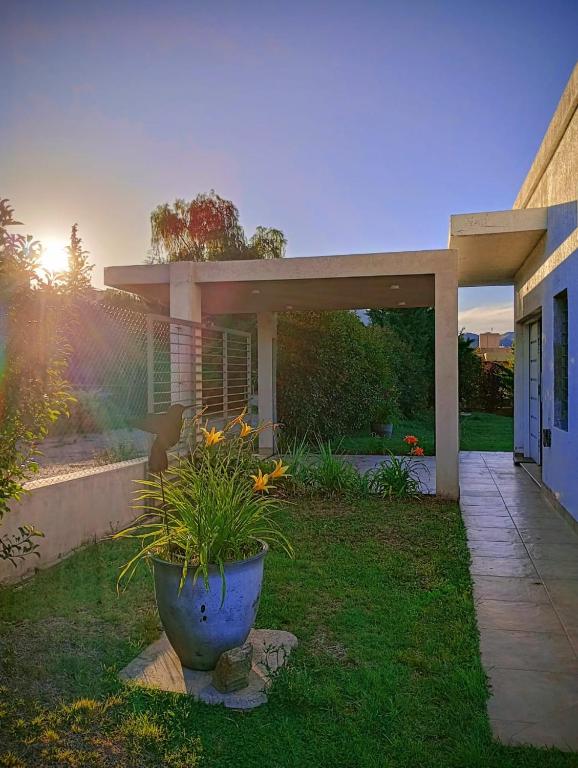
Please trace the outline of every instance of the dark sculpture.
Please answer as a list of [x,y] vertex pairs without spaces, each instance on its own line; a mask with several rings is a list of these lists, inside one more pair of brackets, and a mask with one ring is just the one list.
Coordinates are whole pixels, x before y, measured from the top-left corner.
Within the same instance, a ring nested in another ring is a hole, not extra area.
[[178,443],[182,431],[184,411],[194,406],[185,406],[181,404],[172,404],[166,413],[158,414],[149,414],[135,426],[140,429],[157,435],[151,448],[149,459],[149,471],[156,475],[168,469],[168,460],[167,451]]

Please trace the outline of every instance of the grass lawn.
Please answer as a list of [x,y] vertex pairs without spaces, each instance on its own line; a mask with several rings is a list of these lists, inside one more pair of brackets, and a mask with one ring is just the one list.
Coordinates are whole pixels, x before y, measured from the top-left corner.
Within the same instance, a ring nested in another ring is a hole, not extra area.
[[196,703],[188,697],[121,685],[115,674],[159,633],[150,575],[144,568],[124,594],[117,596],[115,586],[117,568],[131,550],[131,542],[107,542],[90,547],[20,587],[0,591],[0,648],[2,693],[0,703],[0,766],[148,767],[315,768],[560,768],[578,765],[578,755],[493,744],[485,709],[487,690],[479,656],[464,529],[456,505],[429,499],[405,504],[397,502],[296,499],[284,524],[294,542],[297,556],[294,562],[275,552],[268,557],[264,590],[258,620],[260,626],[290,629],[301,641],[289,666],[276,681],[268,705],[246,714]]
[[[340,452],[351,454],[383,454],[390,450],[397,454],[408,453],[408,447],[403,441],[404,436],[410,434],[418,437],[426,455],[435,455],[435,443],[434,439],[435,427],[434,417],[430,416],[421,419],[400,421],[395,424],[393,436],[389,439],[373,437],[367,432],[344,438],[340,444]],[[513,417],[484,413],[473,413],[460,416],[460,449],[470,451],[513,451]]]

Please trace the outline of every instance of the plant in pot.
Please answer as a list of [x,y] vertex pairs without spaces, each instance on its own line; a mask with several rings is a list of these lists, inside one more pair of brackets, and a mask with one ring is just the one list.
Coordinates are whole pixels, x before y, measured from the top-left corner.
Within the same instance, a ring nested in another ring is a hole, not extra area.
[[392,438],[393,430],[393,422],[398,413],[397,403],[395,393],[390,390],[384,391],[384,398],[374,414],[371,424],[371,432],[380,437]]
[[152,565],[158,611],[168,639],[184,667],[200,670],[213,669],[222,652],[244,644],[254,623],[259,603],[263,576],[264,559],[270,544],[279,546],[292,556],[292,547],[275,520],[281,503],[275,495],[275,483],[286,474],[287,468],[279,461],[261,459],[255,452],[254,438],[265,428],[272,428],[271,423],[255,429],[243,421],[244,412],[221,430],[202,428],[203,440],[185,456],[177,459],[167,471],[142,482],[137,495],[138,507],[144,511],[132,526],[116,534],[114,538],[136,538],[142,546],[122,569],[119,580],[129,580],[141,561],[148,561]]

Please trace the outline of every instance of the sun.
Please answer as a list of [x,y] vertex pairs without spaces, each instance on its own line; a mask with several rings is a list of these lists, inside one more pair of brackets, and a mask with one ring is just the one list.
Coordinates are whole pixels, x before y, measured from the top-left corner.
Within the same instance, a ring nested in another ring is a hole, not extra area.
[[68,256],[66,249],[67,244],[63,241],[51,240],[47,240],[43,242],[42,251],[40,257],[40,267],[48,273],[61,273],[67,270],[69,265]]

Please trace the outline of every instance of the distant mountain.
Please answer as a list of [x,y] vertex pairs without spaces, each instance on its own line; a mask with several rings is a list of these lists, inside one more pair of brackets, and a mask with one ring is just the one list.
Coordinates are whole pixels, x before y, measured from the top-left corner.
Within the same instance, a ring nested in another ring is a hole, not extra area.
[[500,340],[500,347],[512,347],[515,339],[515,331],[511,331],[505,333],[501,335]]

